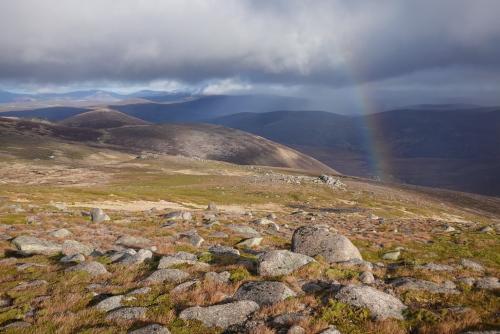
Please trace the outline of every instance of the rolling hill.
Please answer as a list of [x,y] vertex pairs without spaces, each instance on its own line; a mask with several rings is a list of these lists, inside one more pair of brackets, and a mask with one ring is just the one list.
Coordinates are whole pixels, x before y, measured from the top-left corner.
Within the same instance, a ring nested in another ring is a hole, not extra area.
[[108,120],[99,121],[100,113],[92,113],[93,121],[86,120],[86,124],[96,126],[96,128],[73,127],[29,121],[0,118],[0,137],[4,144],[10,142],[14,143],[29,140],[34,140],[40,144],[48,140],[54,142],[64,141],[84,143],[90,145],[116,149],[137,154],[143,151],[173,155],[180,155],[197,158],[224,161],[239,164],[250,165],[259,165],[300,169],[321,172],[335,172],[334,170],[314,159],[304,154],[266,139],[238,130],[225,128],[221,126],[205,124],[173,124],[151,125],[130,125],[105,129],[101,126]]
[[149,123],[140,119],[114,110],[101,108],[99,109],[93,110],[75,115],[63,120],[59,124],[71,127],[81,127],[86,128],[101,129],[119,127],[129,125],[148,125]]

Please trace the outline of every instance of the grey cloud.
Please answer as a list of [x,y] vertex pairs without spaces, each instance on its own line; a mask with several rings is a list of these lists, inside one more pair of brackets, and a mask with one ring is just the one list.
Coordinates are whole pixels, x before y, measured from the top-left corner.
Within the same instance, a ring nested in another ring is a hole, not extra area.
[[153,80],[170,79],[193,83],[213,79],[238,77],[251,83],[312,84],[342,86],[409,76],[414,72],[444,71],[448,68],[474,68],[481,71],[500,73],[500,25],[497,19],[500,2],[495,0],[455,0],[307,1],[166,0],[162,1],[113,0],[6,0],[0,2],[0,81],[19,82],[62,83],[85,81],[149,82]]

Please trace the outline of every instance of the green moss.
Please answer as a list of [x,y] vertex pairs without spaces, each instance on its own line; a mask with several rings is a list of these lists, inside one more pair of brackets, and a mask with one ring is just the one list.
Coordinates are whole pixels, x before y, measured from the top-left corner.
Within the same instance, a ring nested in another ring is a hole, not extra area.
[[325,321],[336,326],[342,333],[362,334],[366,333],[363,327],[366,322],[370,317],[369,311],[367,309],[354,307],[344,303],[333,300],[329,300],[328,305],[323,308],[320,313],[320,320]]
[[214,328],[208,328],[204,326],[201,322],[193,320],[189,320],[187,321],[177,318],[169,325],[170,332],[173,334],[218,334],[224,332],[220,329]]
[[230,280],[233,282],[237,282],[242,281],[248,279],[251,275],[246,268],[241,267],[230,271]]
[[325,271],[325,276],[330,279],[350,279],[355,278],[359,276],[359,272],[356,271],[351,269],[345,268],[330,268]]

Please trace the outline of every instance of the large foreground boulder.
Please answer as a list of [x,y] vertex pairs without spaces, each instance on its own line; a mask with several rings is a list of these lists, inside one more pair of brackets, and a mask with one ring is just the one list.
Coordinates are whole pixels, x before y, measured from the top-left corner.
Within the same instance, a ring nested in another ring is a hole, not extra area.
[[239,287],[235,294],[233,298],[237,300],[251,300],[257,302],[260,306],[267,305],[271,305],[284,300],[289,297],[294,297],[295,293],[283,283],[275,281],[256,281],[245,283]]
[[297,229],[294,233],[292,239],[292,251],[298,253],[304,254],[313,257],[318,256],[322,256],[327,262],[332,263],[356,260],[362,260],[361,254],[348,238],[342,235],[333,233],[324,228],[312,226],[305,226]]
[[12,243],[22,255],[55,255],[60,253],[62,249],[61,245],[55,243],[50,241],[39,239],[35,237],[29,236],[19,236],[13,239]]
[[383,320],[388,318],[403,319],[403,315],[402,313],[407,307],[397,298],[393,296],[368,286],[361,285],[357,286],[353,285],[349,285],[341,288],[335,297],[342,302],[358,307],[363,307],[368,309],[375,320]]
[[277,276],[290,274],[292,272],[309,263],[314,261],[314,259],[306,255],[291,252],[287,250],[272,250],[260,256],[258,260],[258,266],[257,268],[259,275],[266,276]]
[[197,320],[202,322],[206,327],[218,327],[222,329],[225,329],[230,326],[244,323],[250,315],[259,309],[259,305],[253,301],[246,300],[236,302],[205,307],[196,306],[188,308],[182,311],[179,316],[181,319],[188,320]]

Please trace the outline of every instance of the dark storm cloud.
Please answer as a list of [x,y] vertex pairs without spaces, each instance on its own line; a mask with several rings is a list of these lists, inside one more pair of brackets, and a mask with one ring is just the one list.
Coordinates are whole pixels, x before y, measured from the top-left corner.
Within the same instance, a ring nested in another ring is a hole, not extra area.
[[148,82],[153,80],[170,79],[193,83],[216,78],[240,78],[255,83],[347,85],[407,76],[417,72],[441,71],[451,67],[460,74],[461,67],[493,74],[496,81],[500,69],[500,25],[496,16],[500,11],[500,1],[490,0],[341,1],[226,1],[94,0],[5,0],[0,2],[0,82],[33,82],[59,84],[88,81]]

